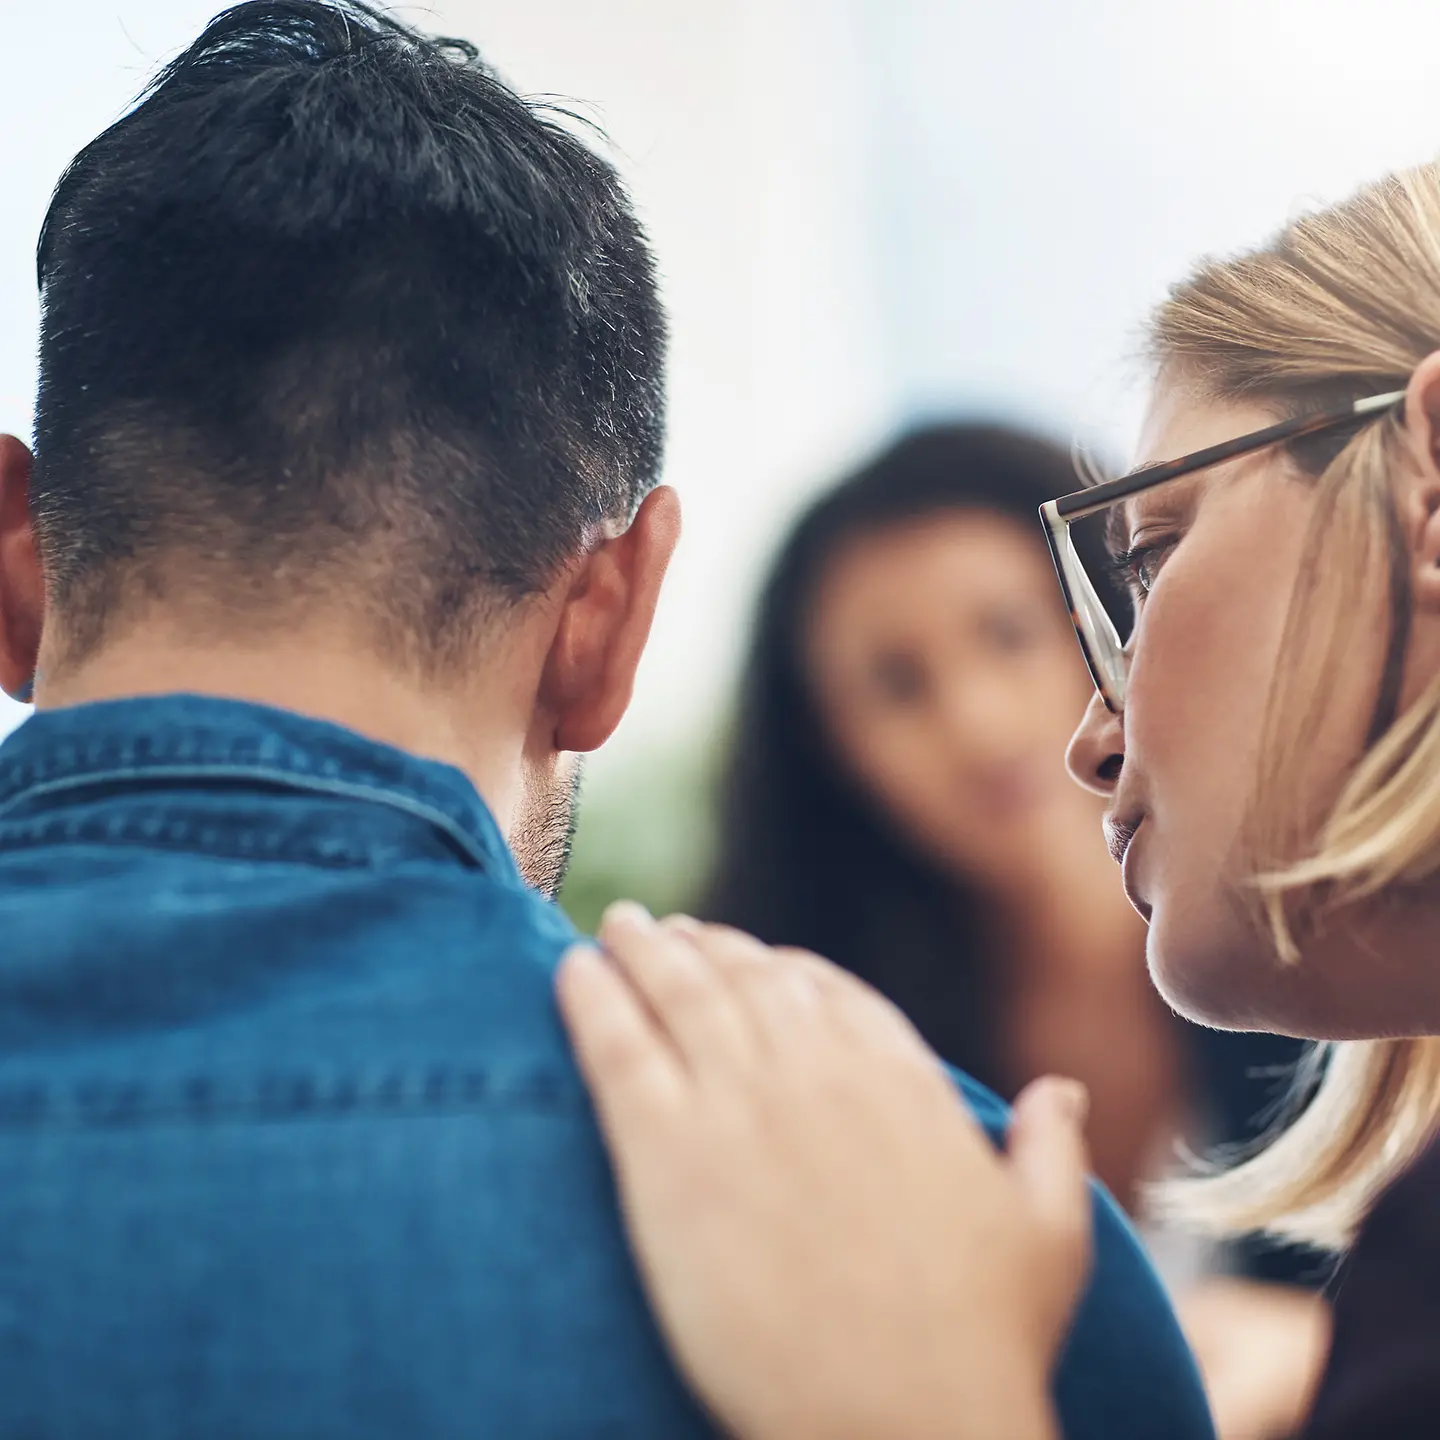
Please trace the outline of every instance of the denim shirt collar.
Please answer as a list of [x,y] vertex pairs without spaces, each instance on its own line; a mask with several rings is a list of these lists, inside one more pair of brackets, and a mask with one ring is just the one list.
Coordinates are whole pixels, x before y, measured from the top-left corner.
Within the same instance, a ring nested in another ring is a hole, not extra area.
[[222,780],[365,801],[397,809],[430,825],[464,864],[499,878],[520,880],[512,856],[490,812],[467,777],[450,765],[424,760],[334,724],[276,708],[194,695],[168,695],[104,702],[35,713],[0,745],[0,821],[19,807],[95,787],[133,782],[137,786]]

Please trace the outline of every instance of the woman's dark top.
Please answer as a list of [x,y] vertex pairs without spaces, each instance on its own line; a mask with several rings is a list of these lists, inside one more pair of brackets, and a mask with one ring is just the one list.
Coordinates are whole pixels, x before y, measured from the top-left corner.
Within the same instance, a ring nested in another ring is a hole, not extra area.
[[1340,1275],[1333,1305],[1334,1338],[1331,1354],[1303,1440],[1431,1440],[1440,1435],[1440,1144],[1432,1144],[1419,1161],[1382,1196],[1366,1221]]

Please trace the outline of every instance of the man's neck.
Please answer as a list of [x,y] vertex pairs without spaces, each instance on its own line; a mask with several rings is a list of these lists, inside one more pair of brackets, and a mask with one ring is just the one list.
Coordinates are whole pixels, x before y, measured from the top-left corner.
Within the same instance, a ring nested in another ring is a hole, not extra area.
[[375,741],[461,769],[475,784],[503,831],[508,831],[524,739],[522,698],[505,695],[504,675],[489,676],[483,705],[393,669],[362,648],[335,644],[335,636],[300,632],[282,637],[270,634],[251,644],[235,640],[184,641],[147,632],[111,641],[78,665],[41,670],[37,678],[36,705],[43,710],[107,700],[186,693],[274,706],[347,727]]

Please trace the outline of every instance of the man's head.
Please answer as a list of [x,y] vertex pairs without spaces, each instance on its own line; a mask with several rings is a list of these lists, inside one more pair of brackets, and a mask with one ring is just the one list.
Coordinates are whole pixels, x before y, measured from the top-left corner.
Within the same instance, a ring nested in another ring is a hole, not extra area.
[[572,766],[559,753],[598,744],[622,713],[675,527],[673,496],[653,496],[662,451],[664,323],[646,241],[615,172],[557,121],[504,86],[463,43],[428,40],[357,4],[316,0],[254,0],[224,13],[151,84],[139,105],[79,155],[59,184],[39,242],[42,325],[34,465],[16,444],[0,447],[0,681],[14,691],[39,660],[64,704],[62,679],[148,631],[244,648],[324,624],[423,687],[464,687],[481,667],[532,702],[516,771],[528,777],[502,807],[534,817],[537,790],[568,791]]

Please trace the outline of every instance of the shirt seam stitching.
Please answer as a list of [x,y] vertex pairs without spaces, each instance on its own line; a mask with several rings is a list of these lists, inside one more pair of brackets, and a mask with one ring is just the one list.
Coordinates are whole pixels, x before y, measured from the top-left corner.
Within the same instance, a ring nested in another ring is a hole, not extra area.
[[123,1130],[168,1123],[200,1128],[223,1123],[275,1123],[301,1120],[338,1121],[357,1117],[382,1118],[471,1113],[506,1109],[553,1113],[583,1111],[583,1094],[552,1074],[537,1072],[519,1076],[498,1076],[483,1067],[435,1066],[425,1070],[397,1071],[362,1079],[347,1071],[323,1078],[301,1072],[254,1077],[224,1086],[215,1074],[199,1073],[161,1085],[138,1081],[96,1078],[69,1083],[16,1080],[0,1086],[0,1132]]

